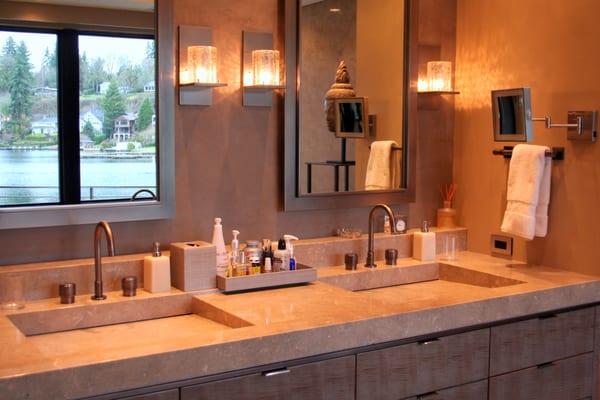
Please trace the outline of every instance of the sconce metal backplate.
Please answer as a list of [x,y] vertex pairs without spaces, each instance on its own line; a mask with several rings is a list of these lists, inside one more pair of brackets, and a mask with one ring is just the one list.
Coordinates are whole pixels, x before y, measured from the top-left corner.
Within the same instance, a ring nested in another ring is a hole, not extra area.
[[568,127],[567,132],[567,136],[568,140],[595,142],[597,135],[597,111],[568,111],[568,119],[567,123],[571,125],[578,123],[578,118],[580,117],[582,121],[582,128],[579,134],[577,127]]
[[272,106],[273,100],[273,91],[276,87],[257,87],[249,86],[245,80],[245,75],[253,69],[252,64],[252,50],[273,49],[273,34],[269,32],[261,32],[243,31],[242,79],[243,93],[243,106],[260,107],[268,107]]
[[[195,45],[212,45],[212,32],[211,28],[203,27],[181,25],[179,28],[179,75],[183,66],[187,65],[187,47]],[[182,86],[180,83],[179,88],[179,105],[202,105],[207,106],[212,105],[212,88],[214,85],[209,86],[197,85]]]

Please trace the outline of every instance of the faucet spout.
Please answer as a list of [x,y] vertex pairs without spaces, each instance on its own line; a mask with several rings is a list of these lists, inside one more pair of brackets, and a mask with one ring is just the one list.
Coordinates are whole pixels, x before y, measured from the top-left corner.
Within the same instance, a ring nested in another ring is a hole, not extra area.
[[113,235],[110,225],[105,221],[101,221],[96,226],[94,234],[94,249],[95,271],[95,277],[94,286],[95,290],[92,300],[102,300],[106,299],[106,295],[103,294],[102,265],[101,245],[102,233],[104,231],[106,238],[109,257],[115,255]]
[[369,222],[368,243],[368,247],[367,256],[366,260],[365,267],[370,268],[376,268],[374,253],[374,216],[377,210],[381,209],[386,212],[390,220],[391,229],[393,233],[397,233],[396,226],[395,218],[392,211],[390,207],[385,204],[376,204],[371,210],[369,214]]

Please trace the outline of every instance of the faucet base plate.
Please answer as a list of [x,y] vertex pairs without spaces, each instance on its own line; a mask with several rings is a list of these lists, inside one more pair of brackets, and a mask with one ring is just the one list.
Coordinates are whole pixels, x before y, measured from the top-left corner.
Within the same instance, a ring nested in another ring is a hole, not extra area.
[[375,264],[365,264],[364,267],[367,268],[375,268],[378,266]]
[[92,298],[90,299],[95,300],[104,300],[108,297],[105,295],[97,296],[95,295],[90,297]]

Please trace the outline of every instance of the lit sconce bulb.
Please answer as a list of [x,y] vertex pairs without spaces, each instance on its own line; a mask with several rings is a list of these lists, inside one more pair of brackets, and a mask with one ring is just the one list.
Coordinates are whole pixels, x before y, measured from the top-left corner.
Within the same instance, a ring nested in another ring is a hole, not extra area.
[[279,51],[275,50],[254,50],[252,53],[253,79],[253,85],[280,85],[280,65],[279,67],[280,59]]
[[216,47],[210,46],[188,46],[188,65],[192,68],[193,74],[192,81],[198,83],[218,83],[217,74],[217,51]]
[[427,63],[427,68],[428,86],[427,90],[432,91],[452,91],[452,63],[447,61],[432,61]]
[[429,84],[427,80],[425,79],[420,78],[418,81],[418,92],[424,92],[429,90]]

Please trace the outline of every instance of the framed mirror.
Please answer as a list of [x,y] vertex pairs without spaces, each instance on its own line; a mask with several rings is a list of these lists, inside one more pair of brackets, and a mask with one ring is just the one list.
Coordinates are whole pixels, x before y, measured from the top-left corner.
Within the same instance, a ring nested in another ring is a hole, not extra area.
[[77,0],[13,0],[3,2],[0,20],[0,76],[0,229],[93,223],[100,220],[123,221],[168,218],[174,214],[173,99],[173,50],[172,3],[164,0],[100,0],[92,2]]
[[416,109],[416,87],[411,89],[409,82],[416,81],[417,66],[415,57],[410,58],[416,47],[409,39],[416,36],[416,24],[409,25],[413,0],[286,0],[286,76],[287,88],[285,104],[285,184],[284,205],[286,210],[338,208],[367,206],[381,202],[399,204],[414,200],[414,174],[416,142],[413,138]]

